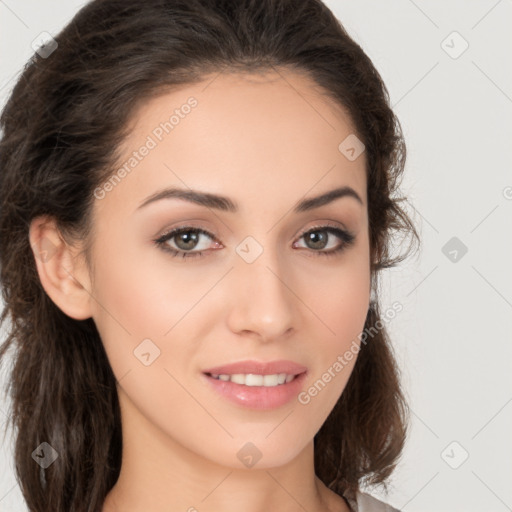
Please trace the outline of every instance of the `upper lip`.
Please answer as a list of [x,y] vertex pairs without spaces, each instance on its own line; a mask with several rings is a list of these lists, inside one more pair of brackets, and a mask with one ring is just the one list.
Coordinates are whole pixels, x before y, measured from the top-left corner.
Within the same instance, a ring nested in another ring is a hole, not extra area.
[[204,371],[204,373],[219,375],[225,374],[229,375],[238,374],[247,374],[268,375],[284,373],[290,375],[297,375],[305,372],[308,369],[304,366],[289,360],[281,360],[262,362],[251,360],[245,360],[210,368]]

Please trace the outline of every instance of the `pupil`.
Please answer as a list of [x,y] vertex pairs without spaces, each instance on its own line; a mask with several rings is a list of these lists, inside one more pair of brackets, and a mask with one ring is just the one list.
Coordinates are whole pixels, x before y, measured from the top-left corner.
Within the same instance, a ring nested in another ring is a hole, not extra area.
[[194,247],[197,242],[198,237],[197,233],[190,231],[189,231],[179,234],[176,243],[179,247],[180,246],[180,242],[184,242],[180,248],[185,249],[190,249]]
[[312,242],[313,246],[312,248],[319,249],[320,249],[324,248],[327,240],[326,232],[319,231],[317,232],[311,232],[306,239],[307,239],[308,242]]

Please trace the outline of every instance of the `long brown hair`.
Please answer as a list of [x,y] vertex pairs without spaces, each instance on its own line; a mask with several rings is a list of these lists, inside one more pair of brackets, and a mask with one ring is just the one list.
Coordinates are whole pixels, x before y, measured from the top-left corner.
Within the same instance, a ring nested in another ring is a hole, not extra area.
[[[44,214],[53,217],[67,239],[89,240],[94,190],[113,173],[117,148],[126,136],[131,116],[143,100],[180,84],[192,84],[219,70],[249,72],[286,68],[307,74],[336,102],[347,110],[365,147],[372,283],[376,291],[379,271],[404,259],[405,253],[393,256],[390,249],[393,233],[418,235],[398,196],[399,180],[405,165],[405,145],[399,123],[389,105],[389,94],[372,62],[321,0],[95,0],[83,7],[55,39],[59,46],[50,54],[35,54],[25,67],[2,112],[0,122],[0,256],[2,295],[5,304],[0,325],[9,320],[6,340],[0,347],[0,363],[12,347],[13,363],[7,389],[12,401],[10,421],[16,430],[15,455],[16,476],[30,511],[53,512],[99,512],[106,496],[119,477],[122,449],[121,419],[115,379],[93,319],[79,321],[66,316],[50,299],[40,283],[28,235],[31,219]],[[385,484],[403,449],[407,426],[407,408],[385,327],[380,327],[362,347],[344,393],[314,439],[316,475],[338,494],[357,492],[362,483]],[[46,470],[30,455],[45,441],[60,455]],[[367,314],[365,330],[375,326],[381,318],[377,300]]]

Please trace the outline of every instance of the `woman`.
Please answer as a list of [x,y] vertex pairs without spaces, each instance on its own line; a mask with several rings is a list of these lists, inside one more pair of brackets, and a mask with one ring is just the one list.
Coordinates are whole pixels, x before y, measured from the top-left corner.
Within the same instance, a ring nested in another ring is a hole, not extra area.
[[405,160],[405,145],[385,87],[371,61],[319,0],[96,0],[86,5],[54,40],[27,65],[2,112],[0,154],[0,266],[5,309],[1,320],[11,319],[0,357],[15,344],[14,363],[9,382],[16,439],[16,472],[30,511],[247,511],[276,510],[341,511],[396,510],[362,492],[363,484],[387,484],[405,442],[407,412],[385,326],[391,312],[380,315],[377,298],[377,273],[404,258],[390,255],[392,231],[417,236],[396,195]]

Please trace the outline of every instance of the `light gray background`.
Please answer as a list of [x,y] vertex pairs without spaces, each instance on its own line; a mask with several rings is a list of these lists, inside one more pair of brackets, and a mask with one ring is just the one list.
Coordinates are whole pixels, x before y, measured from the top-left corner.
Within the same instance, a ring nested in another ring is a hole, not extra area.
[[[398,300],[405,306],[389,326],[397,352],[413,414],[410,437],[386,501],[405,511],[500,512],[512,509],[512,393],[511,376],[512,243],[511,239],[512,183],[510,143],[512,139],[511,0],[429,2],[417,0],[369,1],[327,0],[327,4],[371,58],[387,84],[393,106],[403,126],[408,146],[406,174],[402,188],[421,232],[423,246],[420,255],[384,275],[384,306]],[[31,43],[43,30],[55,35],[84,3],[75,0],[31,1],[0,0],[0,102],[2,106],[25,61],[32,56]],[[0,511],[11,512],[26,510],[12,467],[12,443],[8,435],[0,453]],[[469,249],[465,255],[450,246],[443,253],[442,248],[454,236]],[[7,404],[0,402],[0,419],[5,423]],[[455,59],[466,40],[469,48]]]

